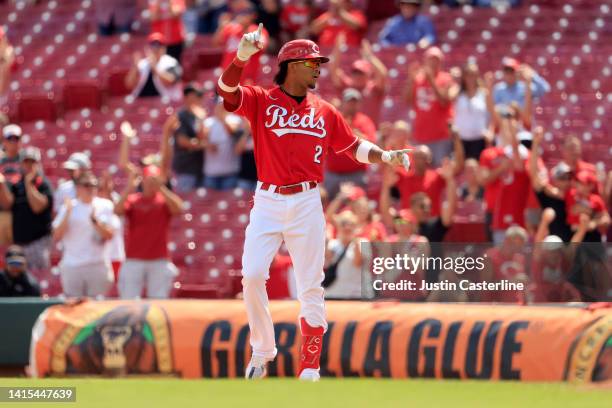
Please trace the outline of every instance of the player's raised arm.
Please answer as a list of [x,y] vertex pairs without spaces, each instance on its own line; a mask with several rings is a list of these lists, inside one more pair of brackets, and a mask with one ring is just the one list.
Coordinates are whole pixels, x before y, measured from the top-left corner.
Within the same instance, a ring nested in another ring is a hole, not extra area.
[[222,74],[217,83],[217,91],[227,104],[236,106],[240,103],[239,84],[243,69],[251,57],[264,48],[263,24],[260,23],[257,30],[243,35],[238,47],[237,55],[232,62]]

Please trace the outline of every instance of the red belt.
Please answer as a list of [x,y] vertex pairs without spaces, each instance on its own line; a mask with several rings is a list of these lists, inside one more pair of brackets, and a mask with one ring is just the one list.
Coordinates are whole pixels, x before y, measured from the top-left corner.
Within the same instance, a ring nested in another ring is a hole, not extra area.
[[[317,187],[317,183],[313,181],[309,181],[309,182],[290,185],[284,186],[275,186],[273,192],[283,195],[291,195],[303,192]],[[270,191],[271,184],[267,183],[263,183],[261,186],[262,190]],[[308,188],[304,188],[304,184],[306,184]]]

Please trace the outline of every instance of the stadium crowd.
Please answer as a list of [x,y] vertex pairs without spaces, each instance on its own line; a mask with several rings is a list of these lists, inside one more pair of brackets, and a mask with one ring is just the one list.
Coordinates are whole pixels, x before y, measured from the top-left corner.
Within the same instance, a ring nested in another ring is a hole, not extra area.
[[[410,61],[402,95],[412,112],[394,123],[380,121],[380,109],[388,88],[389,71],[364,36],[369,23],[360,1],[330,0],[328,8],[320,11],[312,1],[220,0],[216,1],[150,0],[147,5],[150,28],[145,49],[133,54],[133,63],[123,82],[133,98],[181,104],[160,129],[159,152],[131,164],[129,150],[137,131],[126,121],[121,126],[121,142],[116,165],[122,173],[123,191],[115,191],[111,172],[94,174],[93,157],[74,151],[63,165],[67,181],[53,187],[43,172],[44,157],[36,146],[24,146],[20,124],[6,122],[2,129],[2,155],[0,159],[0,239],[7,246],[5,269],[0,275],[0,296],[38,294],[34,276],[43,276],[51,267],[50,252],[60,242],[63,253],[58,267],[65,296],[169,297],[177,271],[167,250],[171,219],[183,212],[183,195],[201,188],[223,191],[237,189],[254,191],[257,179],[249,123],[224,110],[222,101],[216,96],[211,108],[205,108],[206,91],[197,83],[182,81],[182,54],[200,34],[212,36],[212,44],[223,49],[222,67],[231,62],[241,36],[263,22],[266,29],[266,53],[274,55],[285,41],[306,36],[331,49],[330,80],[337,93],[333,102],[357,135],[390,149],[412,148],[410,171],[363,165],[346,156],[329,153],[321,194],[329,225],[324,286],[330,298],[361,298],[362,266],[372,254],[362,253],[362,242],[385,242],[419,248],[432,255],[439,254],[460,206],[483,216],[488,259],[486,269],[472,280],[509,280],[527,283],[522,293],[498,293],[486,298],[474,293],[420,293],[407,300],[480,300],[513,302],[592,301],[612,298],[612,280],[604,253],[610,222],[612,174],[584,160],[580,138],[567,133],[564,138],[561,160],[550,168],[541,157],[545,131],[534,119],[535,105],[551,91],[549,83],[532,66],[508,56],[499,63],[500,74],[481,72],[475,60],[466,61],[462,66],[447,66],[445,53],[436,46],[437,31],[418,0],[398,0],[396,15],[388,19],[378,36],[381,47],[413,44],[422,51],[420,60]],[[99,33],[106,36],[129,32],[142,4],[134,0],[95,1]],[[11,73],[15,71],[14,54],[7,35],[0,31],[0,105],[10,103],[7,96]],[[458,279],[448,270],[423,270],[416,274],[431,282]],[[242,83],[256,83],[261,67],[257,57],[246,67]],[[342,60],[346,47],[359,48],[361,58],[353,61],[348,70]],[[277,297],[290,297],[290,278],[274,279],[270,284],[282,286]],[[291,265],[281,253],[271,267],[288,274]],[[443,1],[449,7],[466,4],[488,7],[492,1]]]

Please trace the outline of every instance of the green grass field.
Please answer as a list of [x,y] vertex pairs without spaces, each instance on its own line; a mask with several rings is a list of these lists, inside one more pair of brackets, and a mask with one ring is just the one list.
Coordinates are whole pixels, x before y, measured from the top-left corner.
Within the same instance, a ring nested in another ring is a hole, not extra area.
[[[77,391],[77,403],[53,403],[49,406],[118,408],[125,407],[165,408],[200,407],[228,408],[239,407],[251,408],[258,407],[310,407],[337,407],[350,408],[365,407],[490,408],[505,407],[570,408],[612,407],[612,390],[555,383],[530,383],[418,380],[334,379],[325,379],[318,383],[303,383],[289,379],[268,379],[256,382],[246,382],[242,380],[186,380],[164,379],[60,379],[38,380],[0,378],[0,386],[40,387],[49,386],[75,386]],[[35,406],[47,406],[39,403],[24,403],[12,404],[0,403],[0,406],[14,405],[18,407]]]

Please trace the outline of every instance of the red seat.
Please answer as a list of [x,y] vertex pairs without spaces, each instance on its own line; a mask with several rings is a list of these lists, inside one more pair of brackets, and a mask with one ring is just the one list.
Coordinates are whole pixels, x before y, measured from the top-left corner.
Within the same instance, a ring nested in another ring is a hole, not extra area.
[[63,105],[65,110],[70,110],[84,108],[100,109],[102,105],[102,92],[96,83],[92,81],[70,81],[64,86],[63,95]]
[[110,96],[123,96],[127,95],[131,92],[125,85],[125,78],[129,70],[125,69],[116,69],[112,70],[107,79],[106,87]]
[[46,95],[34,96],[25,96],[18,99],[18,106],[17,113],[19,121],[25,122],[38,120],[51,121],[55,121],[57,117],[57,107],[54,98],[54,94],[50,92]]

